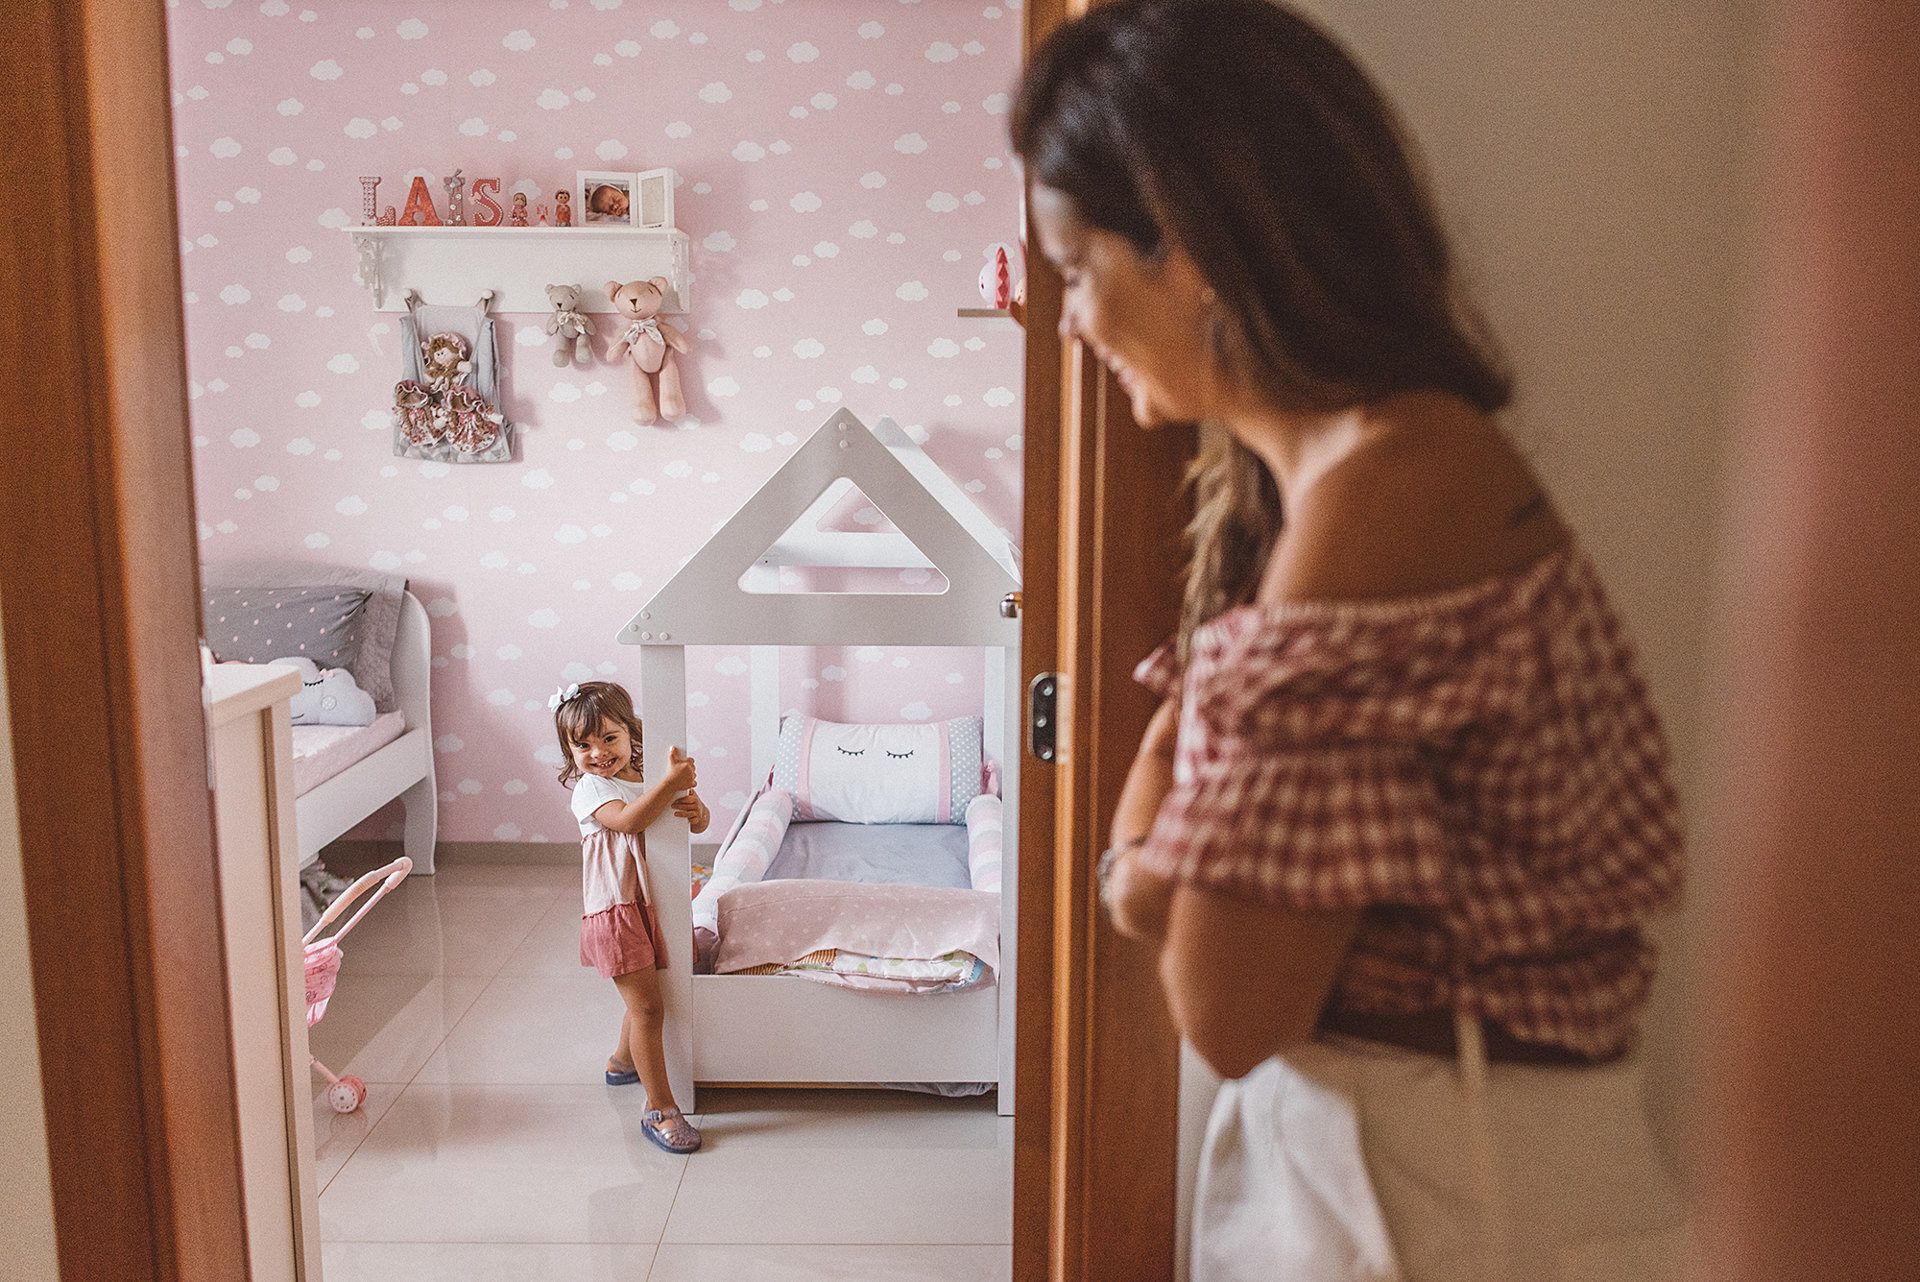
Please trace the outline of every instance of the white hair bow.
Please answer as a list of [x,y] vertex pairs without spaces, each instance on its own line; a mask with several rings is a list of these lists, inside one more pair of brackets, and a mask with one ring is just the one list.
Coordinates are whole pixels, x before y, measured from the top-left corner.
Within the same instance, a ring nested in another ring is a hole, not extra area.
[[575,683],[561,688],[557,687],[555,693],[548,699],[548,706],[550,710],[556,710],[565,703],[576,697],[580,694],[579,684]]

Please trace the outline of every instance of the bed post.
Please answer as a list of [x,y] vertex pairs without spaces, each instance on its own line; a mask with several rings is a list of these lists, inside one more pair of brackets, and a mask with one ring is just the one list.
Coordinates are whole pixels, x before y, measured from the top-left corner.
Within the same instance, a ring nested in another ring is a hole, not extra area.
[[[665,941],[667,968],[659,975],[666,1009],[663,1040],[670,1085],[678,1105],[688,1114],[694,1113],[692,974],[694,962],[691,917],[691,842],[687,822],[668,812],[647,829],[645,836],[649,888]],[[644,739],[643,772],[648,779],[659,779],[667,772],[669,748],[687,744],[685,646],[646,645],[641,648],[640,704]]]
[[750,773],[747,792],[750,797],[766,782],[772,770],[777,749],[781,711],[780,694],[781,652],[779,646],[755,645],[750,648]]

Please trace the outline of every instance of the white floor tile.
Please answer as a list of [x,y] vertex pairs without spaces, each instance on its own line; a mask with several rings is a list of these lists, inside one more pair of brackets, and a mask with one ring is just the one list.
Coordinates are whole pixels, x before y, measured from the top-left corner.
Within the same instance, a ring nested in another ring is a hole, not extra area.
[[570,863],[532,864],[444,863],[430,882],[439,888],[508,888],[566,890],[580,891],[582,879],[581,868],[577,860]]
[[1009,1246],[943,1245],[876,1246],[872,1245],[665,1245],[660,1248],[647,1282],[1011,1282],[1011,1254]]
[[640,1131],[641,1099],[630,1088],[428,1085],[415,1083],[393,1104],[320,1198],[321,1235],[324,1241],[594,1243],[657,1243],[688,1159],[665,1153],[646,1140]]
[[599,1073],[615,1039],[622,1005],[611,983],[578,963],[578,870],[570,866],[458,865],[402,885],[343,944],[348,958],[326,1018],[310,1031],[314,1052],[335,1071],[367,1079],[371,1096],[356,1114],[334,1115],[319,1096],[325,1082],[314,1073],[322,1248],[329,1282],[652,1279],[656,1282],[1008,1281],[1010,1276],[1012,1121],[995,1116],[992,1097],[960,1101],[888,1091],[778,1091],[713,1088],[700,1093],[704,1149],[689,1159],[661,1152],[640,1134],[641,1089],[601,1086]]
[[377,905],[343,941],[343,978],[366,975],[431,975],[491,977],[562,892],[552,885],[462,885],[458,880],[442,883],[443,874],[430,879],[410,879]]
[[499,971],[501,975],[575,974],[585,969],[580,965],[581,898],[576,884],[570,893],[562,891],[513,952],[506,957]]
[[612,981],[577,965],[571,974],[495,977],[418,1072],[421,1082],[584,1085],[602,1082],[606,1061],[617,1043],[624,1006]]
[[322,1245],[322,1263],[327,1282],[641,1282],[657,1250],[653,1245],[591,1244],[375,1243],[328,1243]]
[[795,1091],[777,1092],[704,1092],[699,1122],[706,1145],[691,1158],[662,1241],[693,1244],[763,1243],[1004,1244],[1011,1242],[1012,1124],[994,1113],[991,1098],[956,1100],[884,1091]]
[[323,1088],[311,1103],[314,1126],[317,1187],[323,1191],[404,1090],[404,1084],[387,1082],[367,1082],[367,1097],[352,1114],[340,1114],[331,1107],[324,1095],[325,1080],[316,1076]]
[[[356,1074],[365,1080],[405,1084],[413,1078],[487,985],[484,979],[461,977],[442,979],[428,976],[360,975],[349,977],[343,971],[323,1019],[309,1030],[310,1052],[337,1075]],[[325,1089],[326,1081],[317,1071],[309,1070],[316,1095]]]

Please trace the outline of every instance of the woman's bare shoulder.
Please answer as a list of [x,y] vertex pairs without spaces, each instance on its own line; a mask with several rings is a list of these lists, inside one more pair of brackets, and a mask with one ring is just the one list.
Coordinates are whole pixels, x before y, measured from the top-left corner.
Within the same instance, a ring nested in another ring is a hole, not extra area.
[[1265,602],[1388,599],[1449,591],[1520,570],[1564,546],[1568,536],[1544,490],[1514,448],[1491,426],[1486,431],[1424,438],[1415,432],[1392,433],[1357,450],[1318,479],[1289,512],[1289,523],[1261,585],[1260,598]]

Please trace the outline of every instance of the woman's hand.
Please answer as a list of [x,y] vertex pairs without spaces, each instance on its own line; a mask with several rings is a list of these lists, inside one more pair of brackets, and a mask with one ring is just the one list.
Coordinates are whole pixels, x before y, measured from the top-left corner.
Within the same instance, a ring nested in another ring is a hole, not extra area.
[[705,804],[695,791],[689,791],[675,798],[672,807],[672,813],[688,822],[690,831],[697,834],[705,831],[710,821],[710,813]]
[[1162,702],[1150,721],[1122,789],[1112,823],[1113,847],[1120,851],[1109,871],[1104,897],[1116,928],[1130,937],[1157,944],[1164,937],[1174,883],[1138,868],[1135,855],[1152,828],[1162,802],[1171,788],[1179,705],[1175,699]]

